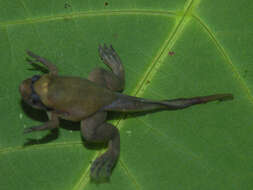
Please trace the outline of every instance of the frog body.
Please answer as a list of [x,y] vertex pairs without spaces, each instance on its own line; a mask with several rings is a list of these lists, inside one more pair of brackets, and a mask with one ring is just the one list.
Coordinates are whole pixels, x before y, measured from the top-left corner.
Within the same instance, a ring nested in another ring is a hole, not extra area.
[[[47,91],[47,95],[43,97],[47,97],[42,100],[44,104],[56,111],[61,118],[73,121],[80,121],[95,113],[103,107],[113,102],[117,98],[116,94],[108,89],[101,86],[95,83],[84,78],[76,77],[55,76],[51,76],[47,74],[48,75],[41,76],[48,79]],[[37,90],[39,96],[42,97],[40,91],[39,87],[36,86],[43,86],[39,83],[35,84],[35,92]]]
[[68,120],[81,122],[81,132],[84,139],[89,142],[94,143],[100,143],[98,142],[108,143],[108,150],[93,162],[91,168],[91,177],[95,179],[106,178],[110,177],[113,168],[118,160],[120,149],[120,137],[118,129],[111,124],[106,122],[107,112],[136,112],[158,110],[170,110],[183,109],[196,104],[200,104],[218,100],[220,101],[234,98],[231,94],[216,94],[208,96],[195,97],[191,98],[181,98],[170,100],[155,101],[126,95],[121,93],[124,89],[125,83],[125,75],[123,66],[118,55],[112,47],[99,46],[99,55],[103,61],[112,71],[99,68],[94,69],[90,74],[88,79],[77,77],[59,76],[57,67],[49,61],[29,51],[26,53],[35,60],[28,59],[26,60],[32,64],[36,61],[45,65],[50,72],[41,76],[36,75],[23,81],[20,86],[19,90],[24,101],[35,108],[45,110],[49,115],[49,121],[42,125],[26,128],[24,132],[29,133],[34,131],[49,130],[53,129],[59,126],[59,117]]

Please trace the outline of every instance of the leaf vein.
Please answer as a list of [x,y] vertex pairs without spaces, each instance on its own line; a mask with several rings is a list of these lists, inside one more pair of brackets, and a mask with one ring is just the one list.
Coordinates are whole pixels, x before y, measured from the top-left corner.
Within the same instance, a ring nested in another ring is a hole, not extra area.
[[141,186],[140,186],[135,178],[130,172],[126,165],[122,159],[120,159],[119,162],[121,167],[125,172],[126,174],[135,186],[137,190],[141,190],[142,189]]
[[99,16],[118,15],[151,15],[156,16],[154,15],[161,16],[175,16],[177,12],[170,11],[154,10],[150,10],[141,9],[137,10],[107,10],[101,11],[103,10],[93,11],[87,11],[73,12],[64,14],[60,14],[51,16],[46,16],[34,18],[28,18],[20,20],[8,21],[4,22],[0,22],[0,26],[6,26],[13,25],[26,24],[37,23],[54,21],[59,20],[61,20],[73,18],[92,17]]
[[59,148],[66,147],[77,146],[81,146],[82,144],[82,142],[80,141],[70,141],[68,142],[60,142],[56,143],[42,144],[34,145],[27,147],[21,146],[9,147],[1,148],[0,151],[0,155],[6,154],[19,151],[34,150],[38,150],[52,148]]
[[209,27],[197,16],[193,14],[192,17],[194,19],[204,28],[210,37],[213,41],[218,50],[224,58],[226,61],[231,67],[232,71],[236,77],[242,85],[240,85],[243,89],[247,95],[251,103],[253,103],[253,95],[249,87],[248,87],[246,82],[240,74],[238,70],[234,64],[233,63],[228,54],[220,43],[216,38],[215,36]]

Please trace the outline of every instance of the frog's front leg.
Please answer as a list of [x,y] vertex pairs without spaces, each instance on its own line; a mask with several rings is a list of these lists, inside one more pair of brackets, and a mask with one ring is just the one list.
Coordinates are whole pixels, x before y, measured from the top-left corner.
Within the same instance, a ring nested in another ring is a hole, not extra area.
[[109,178],[111,174],[111,171],[114,166],[115,165],[119,155],[120,149],[120,138],[118,129],[111,124],[105,122],[107,114],[106,112],[98,112],[83,121],[81,121],[81,132],[85,140],[89,142],[96,143],[104,143],[108,142],[108,150],[94,161],[92,164],[91,169],[91,177],[96,180],[98,180],[102,178]]
[[[27,53],[30,57],[34,58],[34,60],[39,62],[46,66],[51,74],[56,75],[58,74],[58,70],[56,66],[46,59],[37,55],[34,53],[28,50]],[[32,64],[35,63],[34,61],[28,58],[26,60],[30,63]]]
[[24,133],[29,133],[35,131],[50,130],[58,127],[59,125],[59,119],[57,115],[58,114],[53,113],[49,113],[48,111],[49,121],[43,124],[43,125],[31,127],[30,128],[26,128],[24,131]]
[[103,47],[99,45],[99,55],[100,57],[103,61],[112,71],[112,72],[101,68],[97,68],[93,70],[90,74],[88,79],[96,83],[113,91],[118,91],[120,92],[124,90],[125,79],[124,68],[118,55],[111,45],[109,48],[105,44]]

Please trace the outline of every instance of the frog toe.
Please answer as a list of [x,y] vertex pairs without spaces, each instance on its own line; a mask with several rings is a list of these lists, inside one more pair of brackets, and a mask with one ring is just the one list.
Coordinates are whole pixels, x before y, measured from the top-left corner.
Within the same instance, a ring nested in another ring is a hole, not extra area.
[[91,168],[91,178],[96,181],[104,180],[104,179],[108,180],[111,174],[113,166],[114,166],[115,162],[113,158],[108,154],[105,154],[101,156],[94,161]]
[[117,54],[113,48],[111,44],[109,47],[105,44],[104,45],[104,46],[99,45],[99,55],[100,57],[105,63],[110,65],[111,64],[121,64],[121,62],[118,55]]

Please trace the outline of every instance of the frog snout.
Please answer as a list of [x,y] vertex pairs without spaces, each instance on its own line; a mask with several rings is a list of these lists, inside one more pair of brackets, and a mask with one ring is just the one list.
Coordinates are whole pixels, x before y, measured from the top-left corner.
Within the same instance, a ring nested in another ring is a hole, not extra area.
[[31,79],[27,79],[25,80],[21,83],[19,87],[19,91],[23,99],[28,99],[30,96],[32,92],[31,87]]

